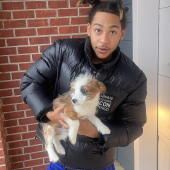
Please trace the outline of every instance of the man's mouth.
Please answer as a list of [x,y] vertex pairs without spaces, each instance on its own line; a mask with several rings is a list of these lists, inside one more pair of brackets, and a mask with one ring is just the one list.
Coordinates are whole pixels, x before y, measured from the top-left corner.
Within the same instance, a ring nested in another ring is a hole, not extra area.
[[97,47],[98,52],[102,54],[106,53],[109,49],[110,48],[101,47]]

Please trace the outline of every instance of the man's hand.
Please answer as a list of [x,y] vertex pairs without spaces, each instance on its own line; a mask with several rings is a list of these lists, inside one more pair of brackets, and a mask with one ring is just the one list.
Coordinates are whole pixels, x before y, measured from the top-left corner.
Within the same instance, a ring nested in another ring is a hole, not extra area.
[[50,120],[54,122],[59,123],[59,120],[63,120],[64,121],[63,117],[61,115],[62,111],[63,113],[64,107],[65,106],[60,106],[62,107],[59,107],[53,111],[48,112],[46,115]]
[[83,119],[79,119],[80,123],[79,130],[78,129],[78,134],[86,136],[93,138],[98,138],[99,136],[97,128],[87,119],[81,120]]
[[[78,129],[78,134],[86,136],[93,138],[98,138],[99,135],[96,127],[87,119],[84,120],[80,119],[79,118],[80,123],[79,130]],[[59,122],[65,129],[69,129],[69,126],[62,120],[59,121]]]

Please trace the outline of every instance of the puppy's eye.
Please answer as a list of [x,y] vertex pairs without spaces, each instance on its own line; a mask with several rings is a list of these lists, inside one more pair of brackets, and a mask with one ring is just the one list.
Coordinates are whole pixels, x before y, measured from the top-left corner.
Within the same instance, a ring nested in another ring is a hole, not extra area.
[[86,94],[87,90],[86,90],[82,88],[81,90],[80,90],[82,94]]

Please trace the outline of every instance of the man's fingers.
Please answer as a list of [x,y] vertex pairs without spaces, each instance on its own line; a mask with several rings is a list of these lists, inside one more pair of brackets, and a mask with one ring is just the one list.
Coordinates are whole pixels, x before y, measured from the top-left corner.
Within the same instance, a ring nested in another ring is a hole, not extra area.
[[67,124],[61,120],[59,120],[59,122],[65,129],[69,129],[69,128],[68,124]]
[[54,112],[63,112],[65,105],[63,105],[59,107],[54,110]]
[[59,107],[54,110],[54,115],[58,115],[60,117],[58,118],[64,121],[64,119],[62,115],[62,114],[64,111],[64,109],[65,105],[63,105]]

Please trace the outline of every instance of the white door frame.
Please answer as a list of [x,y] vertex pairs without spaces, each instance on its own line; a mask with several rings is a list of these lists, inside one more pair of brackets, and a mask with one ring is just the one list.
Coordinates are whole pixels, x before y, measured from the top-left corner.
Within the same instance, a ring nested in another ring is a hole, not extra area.
[[133,8],[132,12],[133,24],[133,59],[136,64],[143,70],[147,77],[147,89],[148,93],[146,101],[147,115],[147,122],[144,127],[144,131],[142,136],[134,142],[134,170],[158,170],[157,161],[157,142],[158,144],[157,131],[158,126],[157,123],[157,102],[158,70],[158,36],[159,0],[132,0],[132,4]]

